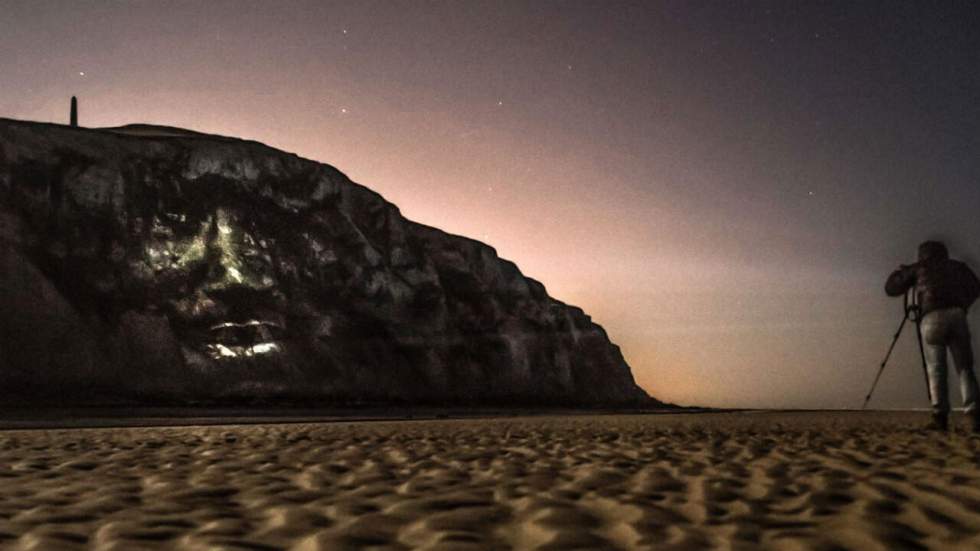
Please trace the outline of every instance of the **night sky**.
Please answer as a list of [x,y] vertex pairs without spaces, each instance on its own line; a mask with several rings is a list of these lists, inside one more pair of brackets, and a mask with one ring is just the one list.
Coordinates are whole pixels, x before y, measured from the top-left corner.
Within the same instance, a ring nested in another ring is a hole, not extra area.
[[[408,218],[488,242],[558,299],[584,308],[621,347],[640,385],[661,400],[715,406],[772,407],[859,407],[901,318],[901,301],[884,296],[883,281],[899,263],[913,261],[917,244],[927,238],[945,238],[952,255],[980,268],[980,22],[976,8],[900,2],[466,2],[0,1],[0,117],[66,123],[70,95],[79,95],[81,125],[95,127],[147,122],[253,139],[336,167],[399,206]],[[926,407],[927,399],[913,331],[905,332],[879,386],[872,407]]]

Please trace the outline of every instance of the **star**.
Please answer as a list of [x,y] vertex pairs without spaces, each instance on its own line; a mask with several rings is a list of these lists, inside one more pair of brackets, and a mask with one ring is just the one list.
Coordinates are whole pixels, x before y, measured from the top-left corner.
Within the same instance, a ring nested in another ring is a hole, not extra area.
[[85,77],[83,76],[85,76],[85,72],[79,72],[79,76]]
[[345,114],[347,113],[347,109],[345,108],[341,108],[341,113]]
[[502,106],[503,104],[503,102],[502,101],[498,101],[497,104],[498,106]]

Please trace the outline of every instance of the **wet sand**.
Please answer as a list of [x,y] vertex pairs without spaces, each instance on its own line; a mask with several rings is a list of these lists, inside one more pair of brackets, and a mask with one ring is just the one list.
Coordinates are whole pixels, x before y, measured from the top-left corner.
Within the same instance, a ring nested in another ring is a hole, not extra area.
[[230,426],[0,431],[0,548],[18,550],[263,549],[821,549],[825,550],[980,549],[980,439],[960,431],[946,436],[921,430],[926,413],[823,413],[819,412],[547,417]]

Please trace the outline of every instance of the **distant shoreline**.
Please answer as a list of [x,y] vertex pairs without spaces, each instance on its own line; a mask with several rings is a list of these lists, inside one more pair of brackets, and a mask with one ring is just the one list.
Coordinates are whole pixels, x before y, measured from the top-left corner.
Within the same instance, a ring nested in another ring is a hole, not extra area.
[[726,414],[764,415],[769,414],[826,414],[923,413],[929,409],[772,409],[679,407],[667,409],[590,408],[449,408],[427,407],[411,409],[404,407],[337,408],[195,407],[87,407],[53,408],[0,407],[0,431],[37,430],[208,426],[235,425],[423,421],[458,419],[494,419],[528,417],[631,416],[637,415]]
[[514,408],[390,407],[340,408],[232,407],[82,407],[54,408],[0,407],[0,430],[193,426],[313,423],[459,419],[553,416],[670,414],[693,413],[729,412],[741,410],[701,408],[638,409],[622,408],[541,408],[519,407]]

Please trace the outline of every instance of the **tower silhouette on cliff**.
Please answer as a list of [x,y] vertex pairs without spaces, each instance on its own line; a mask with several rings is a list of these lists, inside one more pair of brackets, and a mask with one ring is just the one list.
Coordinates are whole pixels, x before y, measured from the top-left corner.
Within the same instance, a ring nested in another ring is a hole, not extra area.
[[70,116],[70,127],[78,127],[78,107],[77,98],[73,95],[71,99]]

